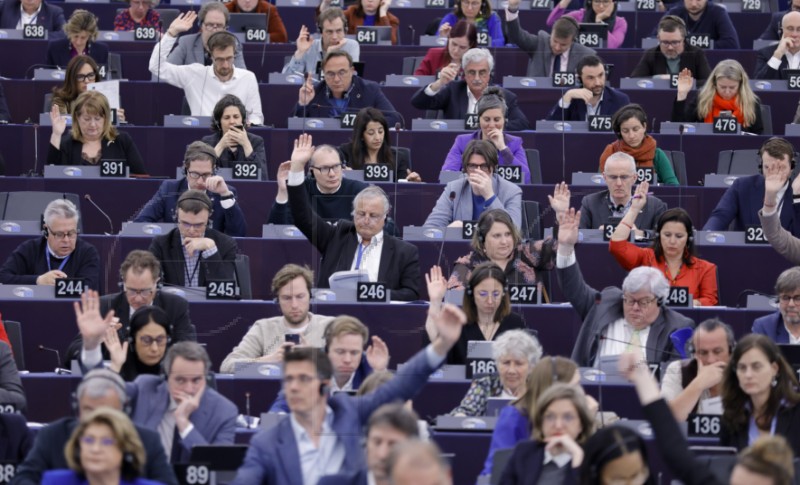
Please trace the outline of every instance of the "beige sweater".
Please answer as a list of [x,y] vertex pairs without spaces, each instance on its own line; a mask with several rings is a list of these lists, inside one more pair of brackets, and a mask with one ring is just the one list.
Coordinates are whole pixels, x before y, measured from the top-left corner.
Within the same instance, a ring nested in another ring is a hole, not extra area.
[[[286,328],[283,316],[275,317],[257,320],[250,328],[242,340],[222,362],[220,372],[233,374],[236,362],[250,362],[257,358],[275,353],[285,341]],[[324,347],[323,335],[326,327],[335,317],[317,315],[309,312],[310,322],[303,333],[303,337],[309,345],[316,347]]]

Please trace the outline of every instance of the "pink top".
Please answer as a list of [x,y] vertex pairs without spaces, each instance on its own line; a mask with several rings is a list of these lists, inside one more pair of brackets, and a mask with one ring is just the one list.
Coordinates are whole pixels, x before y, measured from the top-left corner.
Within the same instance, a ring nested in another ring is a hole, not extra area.
[[[627,29],[627,23],[625,18],[617,15],[613,30],[608,31],[607,48],[619,48],[624,40]],[[548,27],[552,27],[556,20],[565,14],[566,10],[557,5],[549,15],[546,23]],[[585,9],[581,8],[570,12],[566,14],[580,23],[584,20]]]

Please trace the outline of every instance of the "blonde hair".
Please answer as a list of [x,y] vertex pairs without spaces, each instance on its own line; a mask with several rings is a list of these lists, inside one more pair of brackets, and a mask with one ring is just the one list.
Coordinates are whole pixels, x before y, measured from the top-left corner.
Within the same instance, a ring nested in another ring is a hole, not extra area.
[[84,142],[83,136],[78,119],[83,113],[100,116],[103,118],[103,140],[113,141],[117,136],[117,132],[111,123],[111,110],[107,98],[102,94],[96,91],[89,91],[87,90],[79,95],[73,104],[71,113],[73,121],[71,131],[72,137],[76,140]]
[[716,91],[716,83],[718,79],[723,78],[740,83],[737,95],[737,103],[744,117],[744,125],[749,126],[753,125],[756,119],[756,105],[759,99],[751,89],[749,83],[749,78],[742,66],[738,61],[731,59],[727,59],[718,63],[713,70],[705,84],[699,93],[697,99],[697,111],[699,118],[704,119],[712,110],[713,102]]
[[67,38],[85,31],[89,34],[89,40],[94,41],[98,38],[98,33],[97,17],[92,13],[83,9],[77,9],[72,14],[64,25],[63,28]]

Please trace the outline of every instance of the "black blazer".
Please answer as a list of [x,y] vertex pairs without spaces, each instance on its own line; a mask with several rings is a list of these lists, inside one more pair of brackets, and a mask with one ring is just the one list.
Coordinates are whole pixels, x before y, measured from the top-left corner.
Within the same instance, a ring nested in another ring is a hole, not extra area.
[[[48,42],[46,65],[57,66],[65,68],[72,58],[71,53],[72,47],[69,39],[65,38]],[[90,42],[87,47],[87,52],[89,56],[93,58],[98,65],[103,66],[108,64],[108,47],[104,43],[96,42]]]
[[785,71],[789,67],[787,58],[784,56],[781,58],[779,68],[776,70],[769,66],[768,63],[777,48],[777,44],[762,48],[757,51],[757,55],[756,66],[754,72],[753,79],[769,79],[784,80],[789,78],[786,76]]
[[[118,135],[114,141],[102,140],[101,145],[101,159],[125,159],[131,174],[147,175],[141,155],[132,138],[126,132],[118,132]],[[47,165],[89,165],[82,157],[82,149],[83,143],[74,139],[68,130],[61,138],[60,149],[49,143]]]
[[[468,113],[467,81],[463,80],[453,81],[449,83],[433,96],[428,96],[425,92],[426,86],[420,89],[412,96],[411,103],[415,108],[425,110],[439,110],[443,111],[445,119],[465,119]],[[518,106],[516,94],[504,88],[501,88],[507,105],[507,121],[505,127],[505,131],[518,131],[530,129],[530,123],[525,115]]]
[[[175,228],[168,233],[154,238],[148,250],[161,262],[162,272],[162,282],[167,285],[186,286],[186,267],[179,229]],[[199,286],[206,286],[207,278],[216,279],[234,279],[234,268],[233,263],[236,257],[237,245],[233,238],[213,229],[207,228],[204,237],[212,239],[216,243],[217,251],[210,259],[201,259],[201,263],[197,270]]]
[[[548,120],[561,121],[559,120],[574,121],[586,121],[587,113],[587,106],[585,101],[578,99],[573,99],[567,109],[560,108],[557,102],[548,115]],[[627,94],[619,90],[606,85],[603,95],[603,98],[599,105],[601,115],[611,116],[624,106],[631,103]]]
[[[23,463],[19,465],[13,482],[18,485],[28,485],[39,484],[43,473],[48,470],[68,468],[64,453],[64,447],[78,423],[77,419],[73,417],[67,417],[56,421],[39,430],[31,450]],[[157,432],[137,426],[136,428],[146,453],[146,462],[143,477],[170,485],[177,485],[177,481],[172,468],[166,460],[166,455]]]
[[0,415],[0,460],[8,462],[19,463],[23,461],[31,448],[33,441],[28,431],[27,423],[25,417],[21,414],[5,413]]
[[[261,180],[267,180],[267,169],[266,162],[265,143],[263,138],[248,131],[246,135],[253,149],[251,154],[248,158],[244,154],[244,150],[239,146],[235,153],[228,148],[225,148],[217,160],[218,167],[232,168],[236,162],[254,162],[258,164],[261,170]],[[203,142],[209,145],[213,148],[218,144],[222,136],[221,132],[216,132],[202,138]]]
[[[7,259],[0,269],[0,284],[36,284],[36,279],[41,275],[49,271],[46,256],[46,238],[38,237],[24,242],[17,247]],[[89,287],[98,291],[103,291],[101,284],[101,270],[99,254],[96,248],[91,244],[78,237],[75,248],[62,270],[70,277],[86,279]]]
[[[297,186],[288,186],[289,203],[294,223],[320,253],[322,257],[318,274],[317,288],[329,288],[328,278],[335,272],[350,269],[358,244],[354,222],[341,220],[335,225],[328,224],[311,209],[305,183]],[[412,301],[419,299],[418,287],[420,279],[419,256],[417,247],[390,235],[384,230],[384,240],[379,268],[378,281],[386,284],[391,291],[391,300]]]
[[[65,38],[65,35],[62,29],[66,22],[62,8],[43,1],[41,5],[41,9],[36,19],[35,24],[44,26],[48,32],[48,36],[52,40]],[[21,5],[21,0],[7,0],[0,5],[0,28],[5,29],[15,29],[20,19],[21,13],[20,9]]]
[[11,116],[10,111],[8,107],[4,91],[0,83],[0,121],[4,121],[9,122],[11,121]]
[[[165,311],[172,326],[171,343],[182,341],[197,341],[195,328],[190,319],[188,302],[182,297],[168,293],[158,291],[153,301],[153,305],[158,307]],[[100,314],[104,316],[113,309],[122,326],[117,332],[121,342],[128,338],[130,323],[130,306],[124,292],[101,296]],[[79,333],[71,342],[65,354],[64,368],[70,368],[72,359],[78,359],[83,345],[82,339]],[[103,357],[106,361],[109,356],[106,348],[102,345]]]
[[[347,93],[348,101],[347,107],[343,111],[350,113],[358,113],[362,108],[372,107],[381,111],[386,119],[389,126],[393,126],[398,122],[405,127],[403,117],[394,107],[382,91],[380,84],[353,75],[351,90]],[[304,106],[296,104],[293,115],[297,117],[319,117],[326,118],[331,117],[331,103],[327,94],[328,89],[325,81],[315,84],[315,95],[308,105]]]
[[[506,485],[537,485],[542,471],[545,453],[545,448],[546,444],[533,440],[526,440],[517,444],[503,472],[499,483]],[[577,471],[571,467],[571,464],[567,464],[568,470],[564,479],[561,483],[564,485],[571,484],[577,484]]]
[[[790,407],[781,407],[778,412],[778,416],[775,430],[775,434],[784,437],[792,448],[794,455],[796,456],[800,455],[800,404],[796,404]],[[740,451],[748,447],[749,432],[748,425],[741,429],[731,429],[723,419],[720,434],[720,445],[734,447]],[[751,414],[747,411],[748,420]]]
[[[668,74],[667,60],[658,45],[645,51],[638,64],[634,69],[630,76],[634,78],[641,77],[651,77],[655,75],[659,75]],[[692,46],[685,42],[683,55],[681,54],[679,62],[679,72],[684,69],[689,69],[694,77],[699,80],[704,80],[708,78],[711,72],[704,50],[697,47]]]
[[[402,151],[395,151],[396,156],[395,159],[395,179],[402,179],[406,178],[409,171],[408,167],[410,162],[408,156],[406,156],[408,152]],[[339,146],[338,149],[341,160],[347,166],[354,169],[352,157],[352,142],[348,142]]]
[[[705,123],[698,113],[697,108],[697,99],[680,101],[676,99],[673,103],[671,118],[672,123],[673,122]],[[761,134],[764,130],[760,102],[756,102],[755,112],[756,116],[754,123],[750,126],[742,126],[742,130],[756,134]]]

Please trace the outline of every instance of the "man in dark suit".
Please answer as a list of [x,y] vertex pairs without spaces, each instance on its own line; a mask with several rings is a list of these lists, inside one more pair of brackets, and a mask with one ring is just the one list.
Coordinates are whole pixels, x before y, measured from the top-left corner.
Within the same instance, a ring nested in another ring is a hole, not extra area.
[[[85,416],[100,407],[107,406],[121,411],[128,407],[128,399],[125,392],[125,383],[119,375],[107,369],[94,369],[86,375],[76,391],[78,416],[62,418],[42,428],[38,433],[32,447],[24,462],[20,464],[12,481],[16,485],[28,485],[39,484],[43,473],[48,470],[69,468],[64,453],[64,446],[76,427],[81,416]],[[143,477],[170,485],[178,485],[172,467],[166,462],[166,455],[157,432],[138,425],[136,427],[146,452],[146,463]]]
[[[190,320],[188,302],[180,296],[160,291],[158,285],[161,275],[161,264],[151,252],[142,250],[134,250],[129,253],[120,267],[120,276],[122,284],[122,291],[101,297],[101,314],[105,315],[112,309],[115,314],[115,322],[119,325],[118,334],[120,342],[127,340],[130,334],[130,318],[136,310],[145,306],[158,306],[168,315],[172,331],[170,337],[172,342],[187,341],[196,341],[196,331]],[[70,368],[71,360],[78,359],[83,343],[79,334],[71,343],[65,354],[64,368]],[[106,361],[110,358],[107,349],[103,346],[103,357]]]
[[520,0],[509,0],[505,13],[505,24],[508,30],[509,43],[515,44],[529,55],[529,59],[526,75],[536,77],[552,77],[553,72],[574,72],[579,61],[586,56],[595,54],[594,50],[575,42],[579,30],[579,26],[576,20],[567,16],[560,17],[553,25],[551,34],[541,30],[535,35],[522,29],[519,20],[519,6]]
[[[412,96],[411,103],[415,108],[426,110],[442,110],[445,119],[464,119],[469,114],[475,114],[477,102],[490,82],[494,66],[494,60],[488,49],[475,48],[469,50],[463,55],[461,67],[454,63],[442,69],[438,80],[419,90]],[[525,130],[531,128],[529,122],[518,106],[516,95],[508,90],[501,88],[507,105],[507,121],[505,127],[506,131],[516,131]],[[459,71],[463,66],[464,80],[454,81]]]
[[[355,398],[342,393],[329,397],[327,391],[332,375],[332,365],[321,349],[306,347],[292,350],[284,355],[283,382],[292,415],[271,429],[260,432],[253,438],[244,462],[233,481],[235,485],[265,484],[298,485],[306,483],[317,483],[322,476],[340,473],[352,474],[365,467],[360,434],[354,430],[360,430],[374,410],[383,404],[394,401],[405,401],[413,397],[425,384],[428,378],[444,361],[446,354],[459,338],[466,316],[460,308],[447,304],[439,311],[430,314],[439,332],[436,340],[409,360],[392,379],[371,393]],[[318,459],[308,460],[306,456],[312,449],[327,450],[320,453]]]
[[800,11],[800,0],[791,0],[789,3],[789,10],[780,11],[772,14],[770,21],[764,31],[758,38],[762,40],[770,40],[779,41],[781,38],[781,21],[784,15],[790,11]]
[[334,50],[328,52],[322,60],[322,67],[324,79],[315,86],[312,82],[311,75],[307,74],[305,84],[300,88],[298,102],[295,108],[294,117],[310,117],[337,118],[349,113],[354,114],[358,113],[360,109],[367,107],[376,108],[382,112],[391,127],[397,123],[404,124],[404,120],[381,90],[378,84],[355,75],[352,56],[343,50]]
[[578,64],[577,73],[582,86],[567,90],[550,112],[548,116],[548,120],[587,121],[589,115],[598,115],[611,116],[620,108],[630,103],[629,97],[623,92],[608,86],[605,64],[599,57],[593,55],[584,57]]
[[16,248],[0,269],[0,284],[30,284],[54,286],[57,278],[82,278],[90,288],[99,289],[100,281],[100,264],[98,250],[92,245],[82,240],[78,233],[78,223],[80,215],[75,204],[66,199],[57,199],[50,202],[45,209],[43,235],[25,242]]
[[201,190],[188,190],[179,197],[177,204],[177,219],[178,227],[166,234],[154,238],[148,250],[161,262],[164,284],[189,287],[206,286],[208,280],[227,280],[236,279],[234,265],[237,247],[234,239],[209,227],[212,205],[211,199]]
[[335,272],[359,269],[367,271],[370,281],[384,283],[391,292],[391,300],[412,301],[419,298],[418,286],[420,279],[418,250],[415,246],[387,234],[383,229],[391,206],[384,191],[375,186],[370,186],[357,195],[353,202],[354,222],[340,221],[334,226],[321,219],[312,209],[304,183],[306,165],[310,160],[314,163],[317,152],[334,148],[324,145],[314,151],[311,134],[302,134],[295,142],[290,162],[283,162],[291,165],[288,181],[289,204],[295,224],[318,250],[322,256],[317,287],[328,288],[330,276]]
[[132,222],[172,222],[176,219],[175,208],[179,196],[187,190],[204,191],[213,201],[212,228],[233,237],[245,237],[247,228],[244,214],[236,198],[236,189],[228,185],[222,177],[217,174],[216,154],[212,147],[200,141],[195,141],[188,146],[184,158],[184,179],[164,181],[156,193]]
[[63,27],[65,23],[65,18],[62,8],[57,6],[46,3],[42,0],[7,0],[0,5],[0,29],[21,29],[26,25],[43,25],[48,32],[49,39],[56,39],[64,37]]
[[620,288],[608,287],[599,292],[586,283],[575,258],[574,247],[578,239],[578,214],[571,208],[559,218],[557,266],[557,276],[562,290],[575,310],[583,321],[572,354],[572,359],[581,367],[595,366],[599,357],[619,355],[629,350],[637,352],[649,363],[659,363],[673,360],[676,354],[670,336],[675,330],[694,326],[693,321],[664,305],[671,286],[660,270],[652,267],[637,267],[628,274]]
[[[162,363],[165,376],[139,375],[135,381],[126,383],[124,388],[131,404],[131,418],[134,424],[158,432],[164,450],[170,450],[170,463],[187,463],[193,446],[210,444],[233,445],[235,436],[237,409],[233,403],[215,390],[208,387],[206,381],[212,365],[205,349],[196,342],[180,342],[171,346],[167,352]],[[102,360],[100,345],[108,329],[113,323],[113,317],[110,313],[102,317],[99,310],[99,299],[96,292],[90,291],[81,296],[81,305],[75,307],[76,318],[84,344],[81,355],[83,367],[91,368],[97,366]]]
[[776,169],[783,179],[784,192],[771,194],[771,200],[766,199],[765,178],[761,173],[737,178],[725,192],[703,227],[707,231],[745,231],[748,226],[760,226],[758,211],[768,202],[772,213],[779,210],[781,226],[796,237],[800,237],[800,198],[795,199],[795,194],[800,194],[800,177],[791,178],[795,163],[793,146],[784,138],[774,137],[766,141],[759,150],[763,168],[761,172],[768,173]]
[[765,335],[778,344],[800,344],[800,267],[792,267],[782,272],[776,281],[775,288],[779,305],[778,311],[768,315],[758,318],[753,322],[752,333]]
[[659,21],[657,38],[660,44],[645,51],[640,61],[631,74],[635,78],[640,77],[669,76],[678,74],[684,69],[688,69],[697,80],[706,80],[710,74],[710,68],[705,53],[702,49],[691,45],[686,42],[687,30],[682,18],[672,15],[667,15]]
[[406,410],[401,403],[386,404],[377,409],[370,417],[366,426],[366,440],[365,451],[367,467],[351,473],[325,476],[319,481],[317,485],[389,485],[388,459],[393,449],[399,444],[419,437],[417,417],[413,411]]
[[[581,208],[580,229],[595,229],[602,228],[612,217],[622,219],[629,209],[632,196],[632,190],[636,180],[636,169],[635,160],[628,154],[621,152],[616,152],[607,159],[604,169],[603,176],[607,189],[603,191],[587,194],[581,201]],[[667,209],[667,205],[655,196],[647,196],[647,203],[635,220],[635,229],[643,231],[654,229],[660,216]],[[565,211],[569,206],[569,200],[557,207],[559,211]]]
[[753,79],[789,79],[786,70],[795,70],[800,69],[800,12],[792,11],[782,17],[782,37],[778,44],[765,47],[759,50]]

